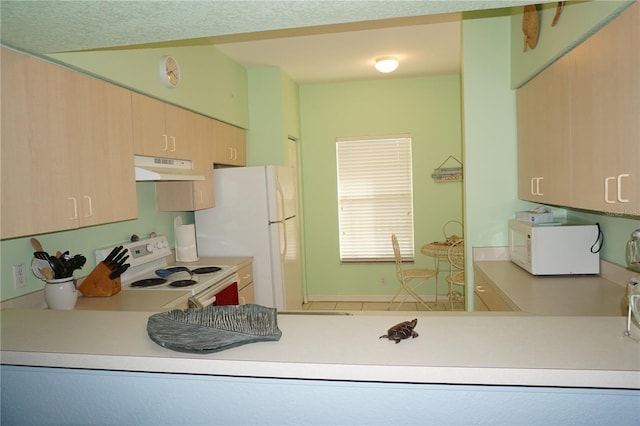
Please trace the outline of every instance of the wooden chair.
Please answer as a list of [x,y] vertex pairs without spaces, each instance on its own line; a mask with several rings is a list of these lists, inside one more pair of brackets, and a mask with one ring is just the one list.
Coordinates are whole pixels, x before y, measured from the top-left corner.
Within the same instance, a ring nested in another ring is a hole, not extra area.
[[[448,250],[448,259],[450,266],[450,272],[446,279],[449,287],[448,296],[451,310],[454,310],[454,303],[464,303],[465,275],[464,268],[465,268],[464,255],[464,239],[459,239],[451,244]],[[453,290],[454,286],[461,286],[461,291]]]
[[[405,269],[403,266],[402,259],[398,242],[396,235],[392,233],[392,242],[394,253],[396,269],[396,275],[399,282],[400,286],[389,304],[389,309],[390,311],[396,299],[404,289],[407,294],[411,296],[419,303],[429,310],[432,310],[422,298],[417,294],[416,289],[427,282],[429,278],[436,277],[436,271],[432,269]],[[402,299],[395,310],[398,310],[404,301]],[[410,283],[413,280],[420,280],[412,286]]]

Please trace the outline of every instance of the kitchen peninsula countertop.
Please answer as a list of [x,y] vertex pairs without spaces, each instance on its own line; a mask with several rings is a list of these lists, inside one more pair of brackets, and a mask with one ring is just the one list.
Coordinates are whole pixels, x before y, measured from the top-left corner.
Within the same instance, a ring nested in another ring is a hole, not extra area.
[[[152,312],[25,309],[6,309],[1,311],[1,359],[3,364],[30,366],[234,376],[394,382],[619,388],[640,389],[640,344],[623,337],[625,317],[541,317],[515,313],[360,313],[346,315],[278,314],[278,324],[283,333],[280,341],[255,343],[211,354],[188,354],[165,349],[151,341],[146,332],[147,321]],[[418,317],[416,330],[421,336],[398,343],[379,338],[391,325]]]

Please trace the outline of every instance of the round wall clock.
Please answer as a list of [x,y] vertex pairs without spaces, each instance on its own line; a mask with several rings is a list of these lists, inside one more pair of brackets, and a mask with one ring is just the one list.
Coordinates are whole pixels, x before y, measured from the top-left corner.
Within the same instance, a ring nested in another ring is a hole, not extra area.
[[181,75],[179,65],[177,61],[174,57],[170,56],[163,56],[160,61],[159,65],[159,69],[160,75],[162,81],[166,86],[171,88],[175,87],[179,84],[181,79]]

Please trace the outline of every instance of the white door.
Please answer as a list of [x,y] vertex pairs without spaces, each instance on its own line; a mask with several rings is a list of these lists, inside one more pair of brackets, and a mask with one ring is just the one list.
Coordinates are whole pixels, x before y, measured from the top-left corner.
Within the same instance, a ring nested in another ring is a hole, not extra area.
[[278,209],[277,220],[283,220],[297,215],[297,192],[296,181],[293,168],[285,166],[273,166],[273,172],[275,181],[276,201]]

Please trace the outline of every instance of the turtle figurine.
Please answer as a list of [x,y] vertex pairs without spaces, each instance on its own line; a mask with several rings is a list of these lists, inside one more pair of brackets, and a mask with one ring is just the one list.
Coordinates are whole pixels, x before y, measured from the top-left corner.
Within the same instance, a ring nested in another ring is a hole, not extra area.
[[382,338],[386,338],[390,340],[394,340],[397,345],[401,340],[410,338],[415,338],[419,336],[414,330],[417,324],[417,319],[413,319],[412,321],[405,321],[395,325],[388,330],[386,335],[379,336]]

